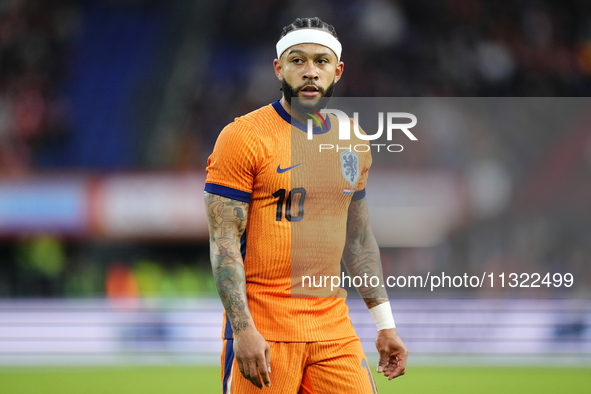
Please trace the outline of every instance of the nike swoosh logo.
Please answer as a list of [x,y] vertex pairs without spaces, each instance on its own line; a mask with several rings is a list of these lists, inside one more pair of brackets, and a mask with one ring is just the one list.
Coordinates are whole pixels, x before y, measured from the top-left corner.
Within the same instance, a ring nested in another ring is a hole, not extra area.
[[293,166],[283,169],[280,168],[280,165],[278,165],[277,169],[277,173],[281,173],[280,174],[288,171],[298,166],[303,163],[300,163]]

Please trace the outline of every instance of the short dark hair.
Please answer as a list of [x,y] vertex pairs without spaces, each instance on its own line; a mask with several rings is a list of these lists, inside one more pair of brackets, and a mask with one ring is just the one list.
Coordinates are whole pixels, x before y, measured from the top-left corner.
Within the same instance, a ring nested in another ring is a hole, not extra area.
[[289,25],[285,26],[282,30],[280,38],[282,38],[291,31],[300,29],[309,28],[316,28],[326,30],[331,33],[334,37],[338,39],[336,31],[334,27],[323,21],[317,17],[311,18],[296,18],[294,22]]

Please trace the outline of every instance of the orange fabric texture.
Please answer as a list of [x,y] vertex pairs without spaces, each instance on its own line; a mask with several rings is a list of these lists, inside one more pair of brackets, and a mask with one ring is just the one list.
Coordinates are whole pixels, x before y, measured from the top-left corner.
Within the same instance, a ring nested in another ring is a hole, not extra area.
[[[352,141],[338,141],[338,120],[330,115],[330,129],[308,141],[306,132],[290,125],[289,117],[276,102],[236,119],[223,129],[208,160],[206,191],[232,198],[234,192],[238,191],[238,199],[250,202],[246,233],[246,253],[244,264],[248,302],[256,327],[267,341],[288,342],[326,341],[355,336],[345,301],[346,293],[343,289],[315,288],[302,287],[301,276],[340,276],[340,263],[345,243],[348,208],[355,193],[364,190],[371,161],[370,152],[355,152],[357,159],[353,185],[346,179],[341,163],[344,149],[319,150],[319,144],[346,146],[367,143],[357,139],[352,132]],[[224,338],[232,338],[228,322],[224,314]]]
[[[299,342],[288,343],[278,342],[269,342],[271,358],[271,386],[263,388],[262,393],[271,394],[275,393],[282,394],[377,394],[375,384],[360,343],[358,337],[351,337],[333,341],[329,341],[309,343]],[[222,357],[222,393],[227,394],[239,393],[243,394],[260,393],[261,391],[241,375],[236,361],[226,366],[224,362],[226,353],[233,344],[233,340],[224,340],[224,349]],[[230,370],[225,369],[230,366]]]

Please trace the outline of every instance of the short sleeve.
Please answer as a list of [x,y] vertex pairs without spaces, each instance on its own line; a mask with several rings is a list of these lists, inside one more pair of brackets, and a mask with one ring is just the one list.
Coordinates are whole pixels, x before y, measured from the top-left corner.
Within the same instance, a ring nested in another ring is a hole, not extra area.
[[[360,161],[362,165],[360,176],[356,187],[356,191],[352,197],[352,201],[356,201],[361,199],[365,197],[366,193],[366,189],[369,172],[369,170],[372,164],[372,156],[370,150],[366,152],[360,153]],[[366,141],[358,140],[360,144],[366,144]],[[361,133],[366,134],[363,129],[360,128]]]
[[218,137],[213,152],[208,159],[207,173],[205,191],[244,202],[250,202],[259,154],[259,143],[258,138],[251,130],[247,123],[237,120],[224,128]]

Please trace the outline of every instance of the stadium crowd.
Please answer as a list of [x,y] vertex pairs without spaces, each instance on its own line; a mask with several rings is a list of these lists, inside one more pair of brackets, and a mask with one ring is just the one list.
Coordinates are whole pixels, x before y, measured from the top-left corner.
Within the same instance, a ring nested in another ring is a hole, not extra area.
[[68,100],[63,90],[67,69],[67,44],[75,32],[76,22],[76,12],[75,1],[64,0],[56,1],[28,1],[3,1],[0,5],[0,175],[17,177],[29,174],[37,167],[35,162],[38,149],[45,144],[57,143],[69,133],[69,109]]

